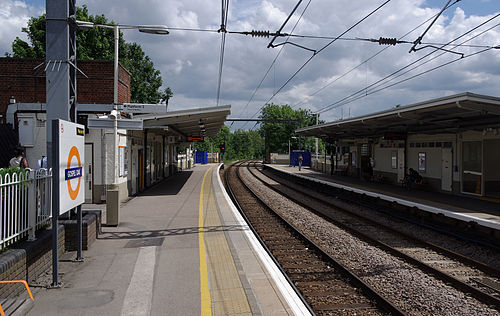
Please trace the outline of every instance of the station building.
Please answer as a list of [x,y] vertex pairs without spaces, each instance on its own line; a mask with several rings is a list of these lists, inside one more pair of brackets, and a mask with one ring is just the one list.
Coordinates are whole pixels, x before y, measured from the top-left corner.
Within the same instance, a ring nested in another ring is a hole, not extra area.
[[422,186],[434,191],[488,198],[500,198],[500,98],[466,92],[459,94],[426,101],[362,116],[326,123],[296,130],[297,135],[319,137],[335,146],[331,161],[316,161],[314,168],[319,170],[344,174],[348,176],[364,178],[371,181],[382,181],[397,184],[402,183],[410,168],[416,170],[424,179]]
[[[89,120],[108,117],[113,108],[113,61],[80,61],[77,66],[88,76],[78,75],[77,104],[77,122],[85,126],[85,195],[86,203],[101,203],[106,201],[106,192],[112,186],[117,186],[120,192],[119,196],[122,201],[184,168],[192,167],[193,161],[188,139],[192,137],[202,137],[216,135],[230,112],[230,106],[196,108],[177,111],[168,111],[166,104],[138,104],[130,103],[130,73],[119,64],[119,83],[118,110],[120,119],[124,121],[128,119],[142,120],[143,129],[139,130],[118,129],[117,138],[118,149],[114,151],[114,129],[90,128]],[[45,64],[43,60],[34,60],[7,58],[0,58],[0,71],[4,79],[0,84],[0,140],[2,167],[6,167],[16,145],[23,146],[30,167],[35,168],[42,156],[46,156],[46,143]],[[185,157],[180,161],[179,156]]]

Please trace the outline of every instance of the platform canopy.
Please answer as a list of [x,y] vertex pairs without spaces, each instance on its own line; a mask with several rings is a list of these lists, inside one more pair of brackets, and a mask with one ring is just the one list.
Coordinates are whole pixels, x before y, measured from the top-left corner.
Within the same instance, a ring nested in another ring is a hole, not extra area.
[[466,92],[459,94],[395,108],[362,116],[320,124],[296,130],[296,135],[319,137],[325,139],[338,139],[372,137],[378,137],[383,136],[387,133],[412,134],[432,134],[453,133],[470,130],[477,130],[481,131],[490,128],[500,128],[500,98]]
[[161,130],[163,134],[169,135],[182,136],[186,141],[188,137],[206,137],[216,135],[223,125],[227,117],[231,113],[229,104],[224,106],[199,108],[175,111],[171,111],[159,114],[153,114],[135,115],[134,118],[143,120],[143,129]]

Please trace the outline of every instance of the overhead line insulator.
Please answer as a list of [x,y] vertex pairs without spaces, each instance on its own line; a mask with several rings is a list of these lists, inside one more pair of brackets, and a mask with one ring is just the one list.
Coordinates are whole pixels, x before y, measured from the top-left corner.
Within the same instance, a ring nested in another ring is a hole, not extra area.
[[270,36],[270,32],[268,31],[264,31],[252,30],[250,34],[253,37],[264,37],[269,38]]
[[380,37],[378,41],[379,45],[396,45],[398,42],[396,38],[386,38]]

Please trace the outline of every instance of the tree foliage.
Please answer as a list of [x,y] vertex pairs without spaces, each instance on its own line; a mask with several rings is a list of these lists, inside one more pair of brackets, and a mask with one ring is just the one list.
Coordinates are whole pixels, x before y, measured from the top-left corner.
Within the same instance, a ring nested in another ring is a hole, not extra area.
[[[261,136],[265,138],[266,150],[267,153],[287,153],[289,144],[292,150],[306,150],[311,151],[315,150],[315,142],[314,138],[300,138],[295,135],[295,130],[303,127],[307,127],[316,124],[316,116],[309,110],[300,109],[294,110],[288,105],[267,104],[261,111],[260,119],[267,120],[261,123],[260,130]],[[320,140],[319,151],[323,150],[324,144]],[[278,122],[278,120],[289,120],[284,122]],[[324,123],[320,119],[317,123]]]
[[[173,95],[172,91],[169,87],[161,91],[162,80],[160,71],[155,69],[152,61],[143,51],[140,45],[136,43],[128,43],[124,41],[122,32],[119,33],[119,61],[131,74],[131,96],[132,102],[143,103],[152,103],[167,102]],[[77,32],[77,59],[82,60],[113,60],[114,56],[114,29],[96,27],[90,30]],[[22,28],[23,32],[27,33],[30,43],[28,43],[17,37],[12,44],[13,57],[18,58],[45,59],[46,44],[45,37],[46,30],[45,25],[45,15],[30,18],[27,27]],[[96,24],[113,25],[113,22],[109,22],[104,15],[89,15],[86,5],[77,8],[76,19],[82,21],[87,21]]]
[[[291,150],[299,150],[299,137],[295,137],[295,130],[301,127],[306,127],[316,124],[316,116],[311,113],[311,111],[302,109],[294,110],[289,105],[280,105],[270,104],[263,108],[260,118],[268,121],[260,123],[260,129],[256,130],[238,130],[231,132],[227,126],[223,126],[217,135],[211,137],[207,137],[203,143],[195,143],[195,149],[202,151],[208,151],[219,152],[221,144],[226,144],[226,158],[231,160],[263,157],[264,147],[267,146],[266,153],[288,153],[289,140],[291,146]],[[315,139],[302,137],[300,140],[300,150],[315,152]],[[319,153],[325,149],[325,144],[319,139]],[[277,120],[290,120],[286,122],[272,122]],[[324,123],[324,121],[319,120],[318,123]]]
[[227,159],[238,159],[257,158],[262,156],[263,144],[263,140],[258,131],[250,130],[249,131],[243,130],[237,130],[232,133],[227,126],[224,125],[217,135],[205,138],[204,142],[195,144],[195,149],[202,151],[207,151],[220,152],[221,145],[226,144],[226,149],[225,153]]

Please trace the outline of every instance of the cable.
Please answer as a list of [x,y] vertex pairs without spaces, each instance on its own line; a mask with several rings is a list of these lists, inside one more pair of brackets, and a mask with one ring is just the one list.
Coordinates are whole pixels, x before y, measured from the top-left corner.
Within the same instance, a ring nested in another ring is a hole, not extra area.
[[[417,63],[418,62],[429,56],[439,49],[435,49],[434,51],[429,53],[415,61],[403,67],[389,75],[379,80],[367,87],[359,90],[356,92],[336,102],[326,106],[322,108],[314,113],[322,113],[327,111],[333,108],[335,108],[353,101],[345,102],[348,99],[354,97],[358,94],[365,92],[365,96],[369,88],[371,88],[385,80]],[[456,38],[452,40],[447,44],[442,46],[444,47],[448,45],[453,42],[463,37],[496,18],[500,15],[499,13],[491,18],[482,23],[470,30]],[[498,24],[484,31],[473,37],[474,38],[485,33],[486,32],[496,27],[500,24]],[[486,51],[497,47],[490,47],[492,48],[487,48],[482,51]],[[464,56],[459,59],[465,58]],[[411,70],[417,69],[416,67]],[[470,58],[470,55],[466,56]],[[420,67],[421,65],[417,66]],[[341,104],[339,103],[344,102]]]
[[[326,109],[331,107],[339,103],[344,101],[349,98],[355,96],[355,95],[360,93],[387,79],[400,72],[416,63],[429,56],[438,50],[438,49],[434,50],[434,51],[427,54],[415,61],[403,67],[389,75],[381,79],[369,86],[365,88],[361,89],[354,93],[346,97],[341,100],[329,105],[324,107],[316,112],[321,113],[322,113],[327,110]],[[497,14],[497,15],[491,18],[477,26],[467,32],[452,40],[443,46],[443,47],[459,39],[473,31],[478,28],[491,21],[500,15],[500,14]]]
[[220,97],[220,93],[222,80],[223,68],[225,49],[226,36],[227,32],[226,30],[229,4],[229,0],[222,0],[221,26],[218,32],[221,32],[222,34],[220,53],[219,64],[218,85],[217,92],[216,106],[219,106]]
[[[241,111],[239,116],[241,116],[241,113],[247,108],[249,104],[253,99],[256,93],[259,89],[272,68],[276,61],[280,55],[284,48],[284,46],[282,46],[266,72],[257,87],[252,94],[252,95],[247,103]],[[297,26],[301,20],[304,14],[308,8],[311,3],[312,0],[309,0],[308,4],[305,7],[291,31],[290,34],[287,39],[288,41],[288,39],[294,31]],[[246,123],[241,127],[243,128],[245,127],[247,123]],[[252,117],[252,119],[255,115],[255,113]]]
[[211,29],[203,29],[189,28],[171,27],[167,27],[170,32],[170,30],[181,31],[185,31],[202,32],[210,32],[217,33],[218,31],[219,30]]
[[451,1],[452,0],[448,0],[448,1],[446,4],[436,16],[429,26],[426,29],[422,34],[422,35],[417,38],[414,42],[412,47],[409,52],[410,53],[417,50],[415,48],[419,43],[420,45],[421,41],[425,35],[436,21],[442,13],[448,6]]
[[[334,83],[339,80],[346,76],[352,72],[377,56],[390,47],[385,47],[370,57],[340,76],[329,82],[326,85],[312,93],[309,97],[313,96],[317,94],[333,84]],[[401,40],[407,36],[415,31],[423,25],[435,17],[437,14],[433,16],[432,16],[408,32],[403,35],[404,36],[399,37],[399,40]],[[307,100],[307,97],[306,97],[291,107],[294,108],[301,104]],[[447,9],[450,8],[460,1],[461,0],[456,0],[456,1],[447,7]]]
[[386,0],[386,1],[373,10],[367,15],[350,27],[345,31],[324,46],[311,56],[283,85],[270,97],[268,101],[264,103],[252,117],[252,118],[259,113],[261,109],[273,99],[291,80],[310,62],[316,55],[320,53],[332,44],[338,39],[357,26],[384,6],[392,0]]
[[[402,76],[436,59],[447,53],[445,52],[433,57],[422,63],[417,65],[410,69],[388,80],[388,81],[371,88],[370,90],[373,90],[377,88]],[[481,32],[466,40],[459,44],[454,45],[457,47],[463,47],[465,43],[470,41],[497,27],[500,25],[500,23],[497,24]],[[487,47],[487,49],[493,49],[496,47]],[[372,92],[367,89],[367,93],[370,94],[368,93]],[[460,57],[464,59],[465,56]],[[382,90],[378,89],[377,92]]]
[[276,33],[276,34],[270,42],[267,47],[270,48],[270,47],[274,47],[273,44],[274,41],[288,22],[291,17],[292,17],[296,10],[299,6],[301,4],[302,0],[299,0],[298,2],[292,11],[286,19],[282,25]]
[[360,95],[339,105],[339,106],[334,107],[336,108],[355,101],[365,97],[372,94],[376,93],[394,86],[396,85],[410,80],[428,73],[456,62],[488,51],[494,49],[494,47],[490,47],[482,50],[450,61],[435,67],[414,75],[379,89],[366,92],[366,94]]

